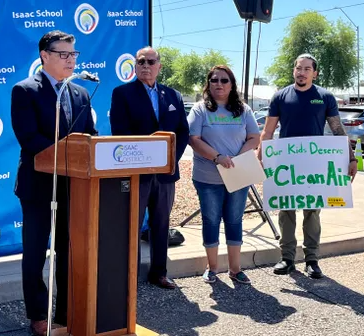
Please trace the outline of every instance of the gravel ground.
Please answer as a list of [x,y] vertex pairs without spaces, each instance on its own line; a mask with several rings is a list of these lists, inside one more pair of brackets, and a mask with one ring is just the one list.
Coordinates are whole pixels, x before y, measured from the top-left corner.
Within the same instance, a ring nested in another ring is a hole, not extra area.
[[[178,290],[166,291],[144,283],[139,283],[138,302],[138,323],[165,336],[210,336],[215,335],[228,336],[299,336],[303,335],[326,336],[364,336],[364,253],[322,259],[320,264],[327,277],[320,280],[310,280],[302,273],[304,265],[299,263],[297,271],[288,276],[277,276],[272,274],[271,268],[259,268],[246,271],[252,282],[251,286],[235,284],[224,274],[219,274],[219,281],[212,285],[204,284],[199,277],[177,279]],[[0,315],[5,316],[19,327],[26,326],[28,322],[24,318],[24,306],[21,300],[0,305]],[[3,334],[9,336],[14,334]]]
[[[193,185],[192,180],[192,161],[188,160],[183,160],[179,163],[181,179],[176,183],[176,195],[173,209],[171,215],[171,226],[175,226],[179,225],[182,221],[199,209],[199,203],[196,191]],[[192,224],[202,224],[201,214],[193,218],[189,223]],[[244,215],[244,219],[259,217],[259,213],[250,213]],[[262,184],[254,185],[262,198]],[[271,216],[272,215],[279,212],[270,212]],[[253,209],[253,207],[249,207],[246,209]]]

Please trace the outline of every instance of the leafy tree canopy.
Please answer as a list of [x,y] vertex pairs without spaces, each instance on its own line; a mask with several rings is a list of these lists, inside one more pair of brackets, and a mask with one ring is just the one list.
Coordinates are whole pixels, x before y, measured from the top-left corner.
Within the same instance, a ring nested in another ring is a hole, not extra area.
[[193,51],[187,54],[182,54],[179,49],[168,47],[161,47],[157,49],[161,57],[162,68],[158,77],[157,80],[161,83],[172,87],[184,94],[193,94],[195,88],[201,89],[205,83],[208,71],[215,65],[220,65],[222,64],[230,66],[229,61],[221,52],[210,50],[202,55],[200,55]]
[[318,61],[318,66],[319,74],[315,83],[324,87],[347,88],[353,85],[353,80],[357,75],[357,57],[356,34],[354,29],[340,20],[335,23],[331,23],[322,15],[314,11],[305,11],[292,19],[286,30],[286,35],[280,42],[280,48],[278,56],[274,59],[274,63],[267,69],[267,74],[271,76],[275,85],[281,88],[293,83],[293,78],[292,74],[293,70],[294,62],[298,55],[305,53],[311,53]]

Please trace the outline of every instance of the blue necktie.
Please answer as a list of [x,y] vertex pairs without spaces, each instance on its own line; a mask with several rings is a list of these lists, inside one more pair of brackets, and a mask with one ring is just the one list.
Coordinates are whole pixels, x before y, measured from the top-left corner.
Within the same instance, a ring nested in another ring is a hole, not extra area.
[[151,100],[152,104],[156,117],[156,118],[159,122],[159,111],[158,96],[158,92],[153,88],[148,88],[148,93]]

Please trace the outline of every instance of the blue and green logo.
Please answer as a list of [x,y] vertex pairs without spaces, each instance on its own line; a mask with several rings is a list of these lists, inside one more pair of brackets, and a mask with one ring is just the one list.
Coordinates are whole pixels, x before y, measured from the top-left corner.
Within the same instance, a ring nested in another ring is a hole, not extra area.
[[83,3],[76,9],[74,17],[75,23],[79,31],[85,34],[90,34],[95,30],[97,26],[99,21],[99,17],[98,13],[95,8],[90,5],[86,3]]
[[314,99],[309,102],[312,104],[324,104],[324,101],[321,99]]
[[116,146],[113,152],[113,156],[116,161],[119,162],[123,162],[123,153],[124,149],[123,145],[120,145]]

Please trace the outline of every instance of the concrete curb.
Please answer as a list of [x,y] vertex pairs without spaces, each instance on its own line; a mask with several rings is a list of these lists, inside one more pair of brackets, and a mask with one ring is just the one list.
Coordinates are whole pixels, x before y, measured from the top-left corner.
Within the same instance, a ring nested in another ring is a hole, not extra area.
[[[21,255],[10,257],[0,259],[1,266],[0,283],[0,303],[22,299],[21,265]],[[264,265],[272,265],[280,259],[280,251],[278,247],[272,247],[272,245],[263,245],[256,247],[252,245],[242,247],[241,259],[242,267],[246,269]],[[204,253],[199,253],[191,256],[184,256],[182,255],[177,258],[168,261],[168,276],[175,278],[202,275],[206,265],[206,257]],[[320,247],[321,257],[333,256],[360,252],[364,252],[364,237],[358,237],[353,235],[353,237],[347,237],[346,240],[322,242]],[[222,252],[219,256],[219,272],[225,272],[228,268],[228,260],[226,252]],[[148,272],[149,264],[146,262],[147,256],[145,256],[140,269],[140,280],[146,281]],[[298,246],[297,251],[297,261],[303,260],[303,253],[302,246]],[[48,282],[48,265],[46,264],[44,273],[45,281]],[[147,254],[148,245],[144,244],[143,249],[143,254]]]
[[[241,255],[241,264],[243,269],[250,269],[259,266],[273,265],[281,259],[280,249],[269,246],[269,248],[263,247],[256,248],[250,245],[248,248],[243,248]],[[168,275],[174,278],[202,275],[205,269],[207,261],[206,256],[203,255],[168,262]],[[356,253],[364,251],[364,237],[352,238],[347,240],[337,241],[325,242],[320,245],[320,257],[336,256],[346,254]],[[219,272],[226,272],[228,269],[228,258],[226,253],[219,254]],[[302,245],[297,247],[296,261],[303,261],[304,257]]]

